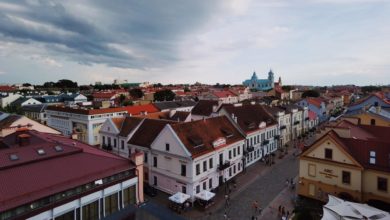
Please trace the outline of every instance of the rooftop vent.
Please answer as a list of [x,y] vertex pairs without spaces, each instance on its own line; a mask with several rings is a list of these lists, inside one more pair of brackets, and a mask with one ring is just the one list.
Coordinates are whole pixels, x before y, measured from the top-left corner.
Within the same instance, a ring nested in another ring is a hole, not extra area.
[[39,155],[44,155],[47,153],[43,150],[45,149],[39,148],[41,149],[37,149],[38,156]]
[[19,160],[19,159],[18,155],[14,154],[10,154],[9,157],[10,160],[13,161]]
[[55,151],[58,152],[62,152],[63,150],[62,146],[57,145],[57,146],[54,147]]

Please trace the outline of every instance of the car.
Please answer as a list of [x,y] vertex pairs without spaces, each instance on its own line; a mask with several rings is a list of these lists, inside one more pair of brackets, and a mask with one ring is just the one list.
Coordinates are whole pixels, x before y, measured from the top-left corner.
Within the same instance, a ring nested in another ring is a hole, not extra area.
[[157,192],[156,188],[153,187],[147,184],[145,184],[144,187],[144,193],[149,196],[152,197],[153,197],[157,196]]

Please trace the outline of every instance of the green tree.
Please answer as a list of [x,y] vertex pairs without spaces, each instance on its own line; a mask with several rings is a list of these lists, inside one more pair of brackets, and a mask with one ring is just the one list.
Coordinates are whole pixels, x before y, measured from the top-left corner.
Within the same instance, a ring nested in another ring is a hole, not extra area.
[[304,91],[302,94],[302,98],[311,97],[319,97],[320,95],[320,93],[318,91],[314,90],[306,90],[308,91]]
[[119,97],[119,101],[122,106],[125,100],[126,100],[126,96],[123,94],[122,93]]
[[144,95],[143,91],[142,90],[138,88],[134,88],[134,89],[129,90],[129,94],[134,98],[138,99],[143,97]]
[[166,90],[161,90],[156,92],[154,95],[154,100],[157,101],[172,101],[175,97],[175,93],[168,89],[164,89]]

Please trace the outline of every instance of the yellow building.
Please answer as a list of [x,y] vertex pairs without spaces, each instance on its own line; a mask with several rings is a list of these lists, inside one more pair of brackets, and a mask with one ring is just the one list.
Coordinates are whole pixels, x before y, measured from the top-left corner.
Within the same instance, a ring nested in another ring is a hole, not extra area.
[[385,205],[385,207],[390,207],[390,138],[385,138],[387,131],[390,135],[390,129],[386,127],[382,127],[383,132],[375,135],[370,132],[379,130],[375,128],[362,127],[356,126],[348,132],[336,129],[328,131],[300,156],[299,167],[299,175],[298,194],[307,197],[323,201],[327,200],[327,195],[331,194],[347,200]]

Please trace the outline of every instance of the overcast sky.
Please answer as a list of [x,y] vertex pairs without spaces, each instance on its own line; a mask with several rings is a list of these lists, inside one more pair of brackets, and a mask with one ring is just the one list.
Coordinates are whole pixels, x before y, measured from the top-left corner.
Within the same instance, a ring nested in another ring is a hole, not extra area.
[[130,82],[192,83],[197,81],[205,83],[229,83],[238,84],[251,76],[254,69],[260,78],[264,78],[271,67],[277,77],[281,76],[284,84],[334,85],[339,84],[390,84],[390,0],[204,0],[117,0],[113,1],[101,0],[84,0],[48,1],[43,0],[7,1],[0,0],[0,83],[40,83],[67,78],[82,84],[98,82],[111,83],[115,78],[126,79]]

